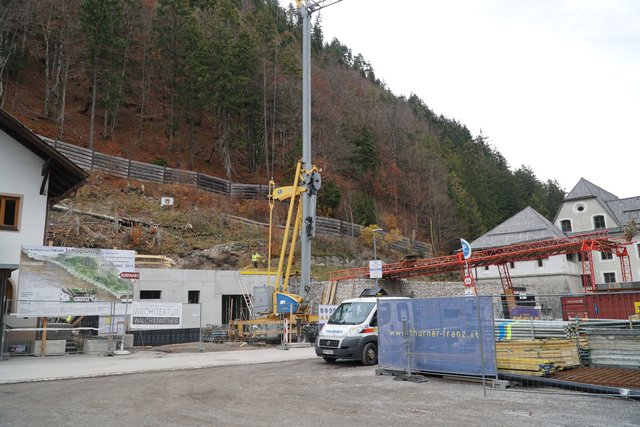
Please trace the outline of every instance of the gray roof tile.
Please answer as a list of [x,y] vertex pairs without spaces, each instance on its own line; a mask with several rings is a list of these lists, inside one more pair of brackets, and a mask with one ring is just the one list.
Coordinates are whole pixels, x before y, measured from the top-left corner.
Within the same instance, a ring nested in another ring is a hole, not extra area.
[[565,234],[534,209],[529,206],[518,213],[475,240],[470,245],[475,249],[481,249],[522,243],[531,241],[551,239],[565,237]]
[[599,198],[603,201],[618,200],[619,198],[612,194],[583,178],[580,178],[579,182],[575,185],[573,189],[568,193],[564,200],[566,201],[578,199],[590,198],[594,197]]

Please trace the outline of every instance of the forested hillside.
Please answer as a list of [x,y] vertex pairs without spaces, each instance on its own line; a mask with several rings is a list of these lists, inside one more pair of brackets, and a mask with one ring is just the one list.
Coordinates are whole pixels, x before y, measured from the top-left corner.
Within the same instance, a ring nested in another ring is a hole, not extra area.
[[[301,151],[301,22],[296,8],[280,9],[276,0],[4,0],[0,2],[0,104],[40,134],[102,151],[179,168],[191,169],[244,182],[265,183],[273,176],[280,185],[288,184]],[[438,114],[428,107],[428,101],[413,95],[407,99],[393,94],[364,58],[336,40],[324,40],[320,18],[312,27],[312,142],[314,163],[323,170],[323,186],[319,198],[319,213],[368,225],[373,223],[434,244],[438,253],[450,251],[459,237],[474,238],[529,205],[551,219],[565,194],[555,181],[539,182],[533,171],[523,166],[514,170],[482,135],[473,136],[463,124]]]

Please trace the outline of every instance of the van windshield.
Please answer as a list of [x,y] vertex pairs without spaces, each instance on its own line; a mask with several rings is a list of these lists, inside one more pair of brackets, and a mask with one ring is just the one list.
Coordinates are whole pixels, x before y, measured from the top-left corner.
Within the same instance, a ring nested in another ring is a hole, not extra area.
[[365,321],[369,314],[376,305],[376,302],[353,302],[349,303],[342,303],[333,313],[328,320],[328,324],[339,324],[354,325],[362,323]]

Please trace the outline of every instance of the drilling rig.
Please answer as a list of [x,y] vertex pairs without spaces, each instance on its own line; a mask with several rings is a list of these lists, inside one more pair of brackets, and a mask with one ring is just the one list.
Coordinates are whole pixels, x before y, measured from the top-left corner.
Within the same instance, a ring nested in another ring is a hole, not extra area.
[[[242,339],[252,338],[258,336],[280,334],[301,337],[301,328],[308,324],[317,321],[317,313],[313,314],[310,306],[306,304],[301,296],[289,292],[291,273],[297,239],[302,227],[302,194],[307,193],[315,196],[321,185],[320,171],[314,166],[309,170],[302,170],[302,163],[300,160],[297,164],[293,185],[275,188],[272,180],[269,186],[270,223],[269,232],[269,241],[271,241],[273,216],[273,208],[276,201],[289,201],[289,205],[274,287],[269,283],[264,286],[254,288],[253,303],[256,317],[248,320],[235,320],[230,323],[230,337]],[[271,278],[271,243],[269,246],[267,277]],[[309,231],[303,229],[303,234]]]

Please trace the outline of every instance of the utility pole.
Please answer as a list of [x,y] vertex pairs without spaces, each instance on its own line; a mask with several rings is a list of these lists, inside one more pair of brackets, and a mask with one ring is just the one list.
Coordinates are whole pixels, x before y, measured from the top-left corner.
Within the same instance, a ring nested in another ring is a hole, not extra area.
[[302,195],[302,214],[303,222],[301,230],[301,284],[302,288],[310,284],[311,240],[315,236],[316,214],[316,194],[320,187],[320,176],[318,172],[313,170],[311,158],[311,47],[310,36],[311,26],[310,22],[312,13],[337,3],[343,0],[297,0],[303,22],[303,39],[302,52],[303,80],[302,87],[303,91],[302,140],[302,185],[308,189]]
[[[376,228],[372,230],[373,240],[373,249],[374,261],[377,261],[376,244],[376,233],[383,231],[382,228]],[[375,281],[376,288],[375,291],[376,293],[380,291],[378,279],[376,276]]]

